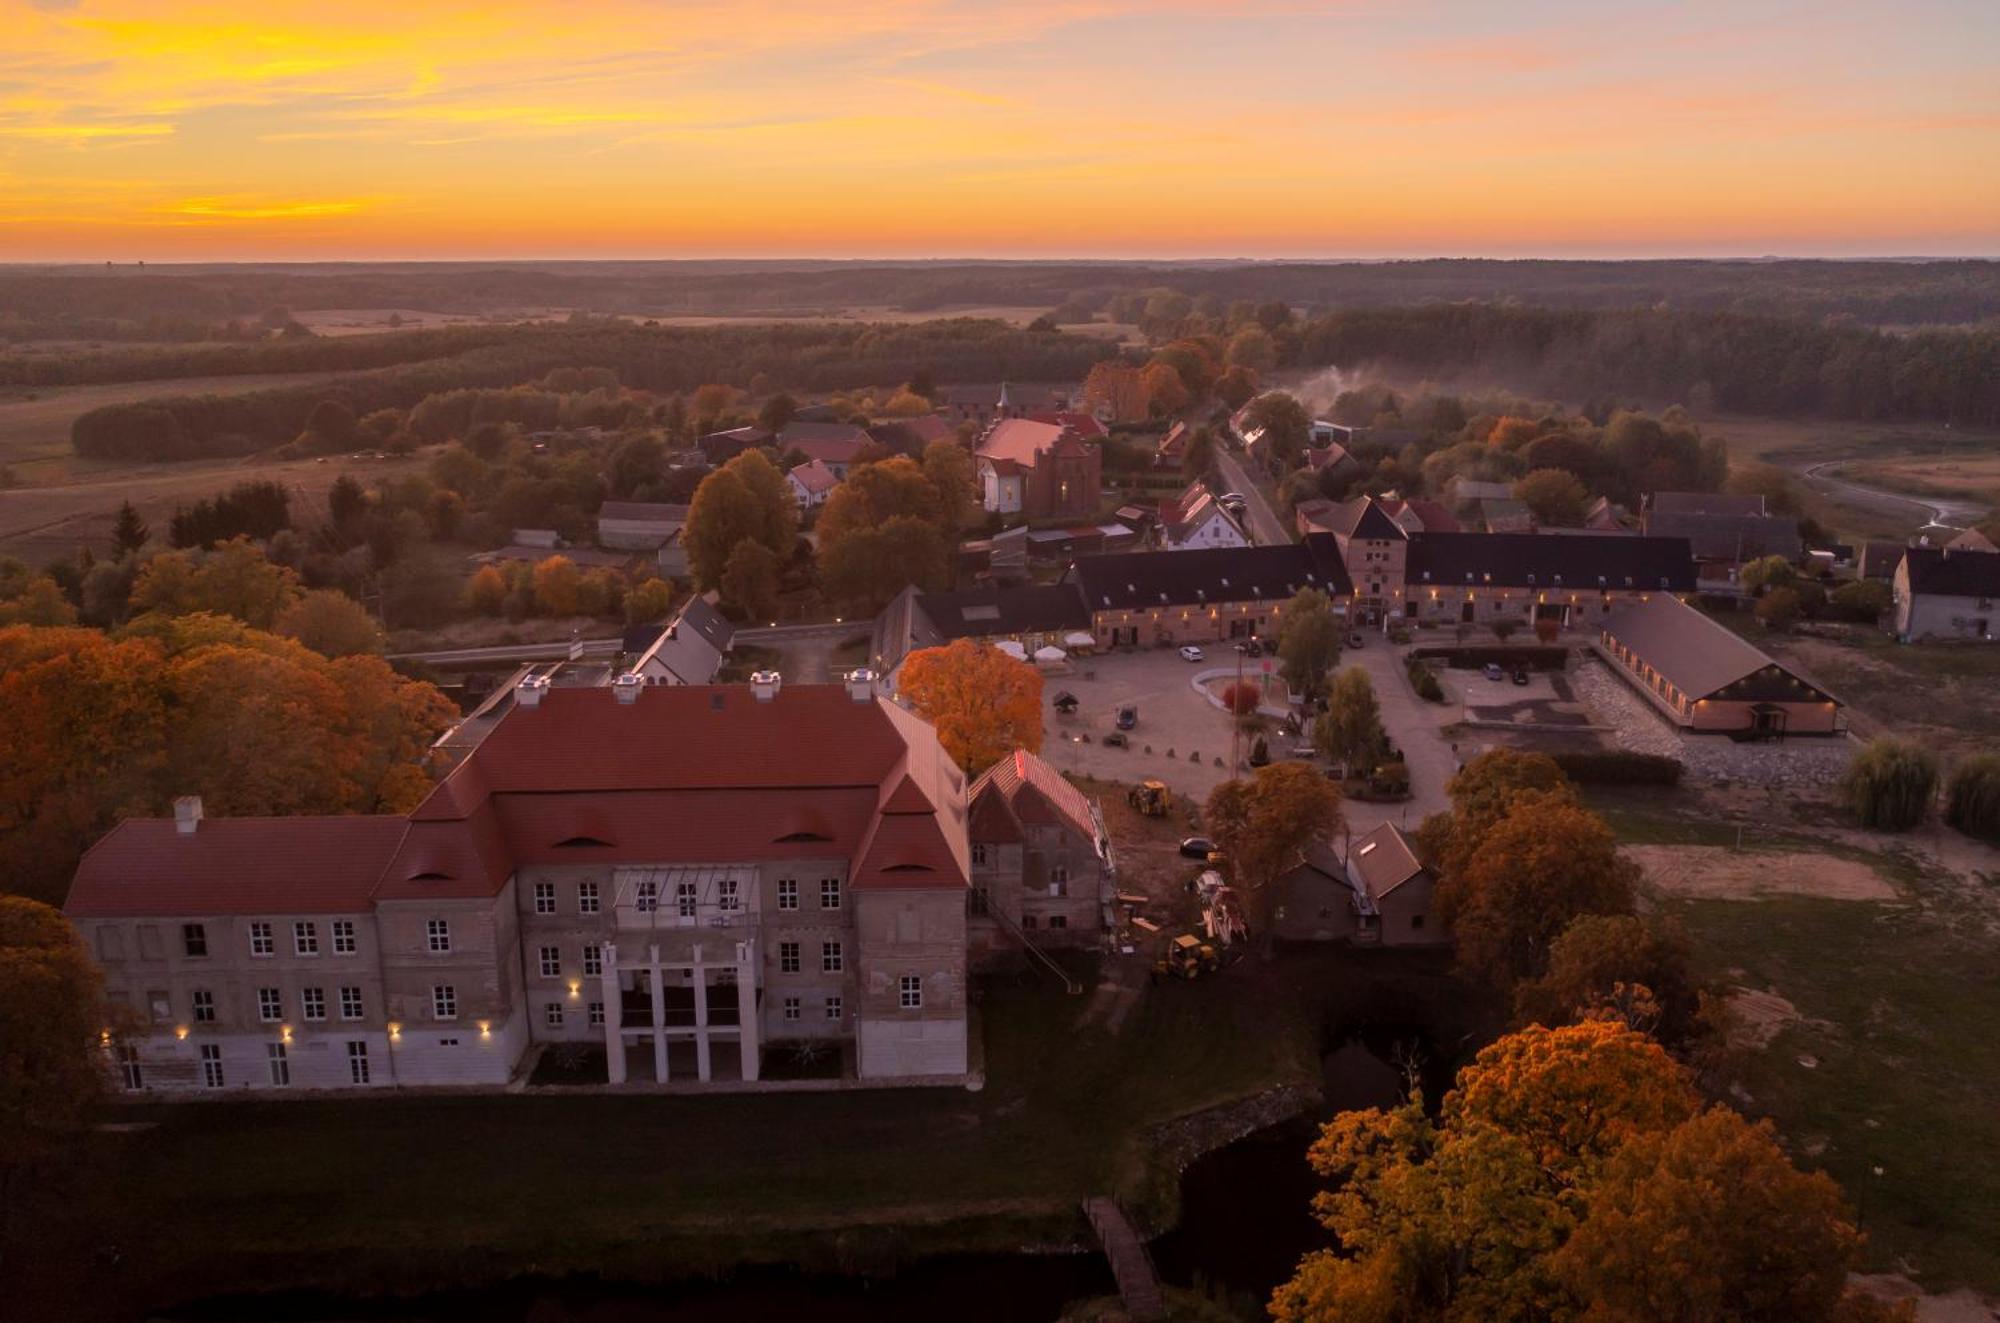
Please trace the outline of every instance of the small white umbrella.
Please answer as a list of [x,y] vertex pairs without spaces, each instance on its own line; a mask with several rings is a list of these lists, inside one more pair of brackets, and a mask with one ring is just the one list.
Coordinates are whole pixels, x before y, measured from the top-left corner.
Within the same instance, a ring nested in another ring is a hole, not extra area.
[[1015,660],[1026,661],[1028,656],[1025,647],[1018,642],[1011,640],[1003,640],[994,645],[997,649]]
[[1063,640],[1064,644],[1070,648],[1086,648],[1094,646],[1096,641],[1093,634],[1083,631],[1075,631],[1066,635]]
[[1035,651],[1034,657],[1037,662],[1050,663],[1060,662],[1066,659],[1067,655],[1064,650],[1049,644]]

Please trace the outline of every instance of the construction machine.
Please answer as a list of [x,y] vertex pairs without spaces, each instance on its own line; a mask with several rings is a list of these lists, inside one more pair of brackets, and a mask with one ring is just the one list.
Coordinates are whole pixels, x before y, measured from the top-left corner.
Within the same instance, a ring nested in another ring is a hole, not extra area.
[[1155,962],[1152,973],[1155,979],[1170,977],[1193,981],[1203,976],[1215,974],[1221,966],[1215,946],[1204,943],[1191,934],[1180,934],[1166,943],[1162,956]]
[[1170,812],[1172,805],[1172,795],[1167,786],[1157,779],[1148,779],[1132,787],[1128,792],[1128,804],[1143,816],[1154,817],[1164,817]]

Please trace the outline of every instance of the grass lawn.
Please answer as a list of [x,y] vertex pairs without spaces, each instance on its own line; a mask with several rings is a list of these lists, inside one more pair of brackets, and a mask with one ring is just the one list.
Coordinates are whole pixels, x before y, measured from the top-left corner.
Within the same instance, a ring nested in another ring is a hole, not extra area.
[[1761,1051],[1745,1050],[1733,1073],[1748,1097],[1735,1099],[1748,1113],[1772,1118],[1803,1165],[1823,1167],[1841,1184],[1870,1237],[1869,1260],[1880,1269],[1905,1271],[1933,1290],[1965,1284],[2000,1293],[2000,1239],[1993,1235],[2000,1185],[2000,977],[1995,974],[1992,938],[1946,902],[1933,907],[1789,897],[1750,902],[1699,900],[1666,904],[1687,925],[1700,964],[1729,982],[1775,991],[1795,1005],[1800,1016]]
[[[1151,1166],[1159,1124],[1283,1084],[1318,1083],[1321,1016],[1343,1002],[1359,1007],[1402,967],[1376,963],[1373,974],[1319,955],[1240,964],[1214,982],[1153,988],[1116,1037],[1076,1023],[1088,1000],[1023,974],[982,980],[986,1089],[678,1097],[632,1095],[424,1096],[119,1107],[110,1119],[157,1123],[154,1129],[92,1135],[80,1169],[47,1184],[27,1221],[36,1228],[38,1266],[73,1275],[99,1245],[116,1245],[122,1261],[115,1274],[90,1273],[92,1290],[121,1289],[135,1305],[284,1286],[358,1292],[473,1282],[528,1273],[600,1272],[647,1280],[762,1260],[845,1267],[848,1258],[1016,1246],[1081,1235],[1080,1199],[1107,1191],[1151,1209],[1173,1178]],[[1433,966],[1408,966],[1423,986],[1444,984]]]

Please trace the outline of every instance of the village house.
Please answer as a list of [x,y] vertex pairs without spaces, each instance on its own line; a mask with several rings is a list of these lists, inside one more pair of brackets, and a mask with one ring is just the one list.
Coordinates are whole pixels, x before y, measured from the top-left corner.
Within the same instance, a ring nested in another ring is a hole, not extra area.
[[1840,701],[1795,670],[1767,655],[1731,630],[1665,592],[1634,602],[1625,602],[1601,621],[1594,651],[1673,724],[1688,732],[1782,737],[1789,735],[1835,735],[1843,730]]
[[1249,546],[1251,540],[1235,517],[1223,507],[1205,482],[1196,480],[1175,499],[1162,501],[1159,510],[1160,541],[1164,549],[1178,551]]
[[1893,581],[1907,547],[1901,541],[1869,540],[1862,544],[1856,560],[1856,576],[1861,579],[1877,580],[1887,583]]
[[1079,593],[1098,646],[1150,646],[1278,637],[1283,608],[1301,589],[1315,588],[1339,604],[1353,591],[1334,539],[1320,534],[1295,544],[1141,553],[1080,559],[1069,568],[1062,581]]
[[734,625],[717,610],[709,596],[696,595],[688,598],[670,617],[654,639],[637,656],[625,673],[640,677],[647,684],[705,685],[713,681],[733,643]]
[[1187,450],[1194,434],[1186,422],[1175,422],[1162,437],[1156,449],[1152,462],[1155,468],[1178,470],[1184,466]]
[[1804,560],[1804,547],[1797,518],[1765,514],[1763,497],[1721,493],[1655,493],[1647,500],[1640,531],[1649,536],[1685,537],[1689,540],[1701,581],[1732,584],[1744,564],[1775,555],[1795,564]]
[[1100,449],[1061,425],[1010,417],[994,424],[980,439],[975,450],[975,469],[983,508],[990,513],[1017,514],[1032,519],[1095,514],[1103,499]]
[[850,469],[874,443],[864,429],[849,423],[793,421],[780,430],[772,443],[781,457],[797,453],[807,461],[823,463],[839,480],[845,480]]
[[894,453],[915,458],[920,457],[927,446],[938,440],[955,440],[958,432],[952,423],[938,414],[932,413],[909,418],[892,420],[871,424],[866,430],[869,439]]
[[1601,536],[1573,531],[1511,534],[1431,533],[1411,534],[1405,576],[1399,591],[1402,618],[1418,622],[1487,625],[1502,619],[1527,628],[1544,619],[1556,620],[1558,628],[1591,627],[1618,603],[1662,594],[1687,594],[1696,589],[1695,569],[1688,544],[1683,538]]
[[1415,947],[1449,944],[1450,933],[1434,914],[1434,876],[1419,858],[1409,837],[1393,824],[1384,824],[1349,843],[1344,860],[1332,847],[1318,841],[1307,845],[1300,863],[1278,880],[1284,907],[1276,922],[1279,936],[1293,940],[1345,941],[1360,945]]
[[1998,552],[1974,549],[1977,544],[1968,543],[1963,547],[1909,547],[1892,578],[1894,633],[1904,642],[1940,640],[1994,641],[2000,617],[2000,556]]
[[1043,946],[1090,946],[1100,941],[1113,897],[1114,869],[1108,834],[1096,805],[1049,763],[1036,755],[1019,749],[979,775],[967,793],[972,890],[968,937],[974,955],[1011,949],[1024,940]]
[[824,461],[815,459],[806,463],[795,466],[786,473],[787,482],[802,514],[808,513],[824,504],[841,479]]
[[408,816],[205,819],[198,800],[180,800],[174,819],[122,821],[82,859],[64,910],[102,966],[110,999],[137,1020],[111,1047],[117,1080],[128,1090],[223,1095],[286,1089],[507,1084],[539,1044],[599,1046],[611,1085],[754,1082],[772,1045],[818,1041],[835,1053],[848,1077],[884,1083],[962,1082],[966,1075],[967,784],[923,721],[876,696],[871,676],[842,685],[783,686],[774,673],[742,686],[555,687],[529,682],[491,733]]
[[871,634],[870,665],[887,693],[895,690],[902,665],[911,652],[944,645],[961,638],[989,644],[1013,641],[1029,656],[1044,647],[1073,648],[1094,644],[1090,617],[1075,588],[1065,585],[1023,585],[928,593],[911,586],[899,593],[877,617]]

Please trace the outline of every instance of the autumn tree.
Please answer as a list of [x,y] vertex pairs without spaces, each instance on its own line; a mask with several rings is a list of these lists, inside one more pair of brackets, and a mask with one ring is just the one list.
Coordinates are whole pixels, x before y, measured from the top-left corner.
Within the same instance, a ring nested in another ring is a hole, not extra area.
[[1153,416],[1169,417],[1187,408],[1192,398],[1181,374],[1167,363],[1155,361],[1141,370],[1141,377],[1149,411]]
[[1194,429],[1183,452],[1182,465],[1184,474],[1191,478],[1204,478],[1215,465],[1216,443],[1213,433],[1207,426]]
[[8,585],[7,595],[0,602],[0,626],[15,624],[54,626],[74,624],[77,619],[77,612],[55,580],[45,573],[27,577],[15,584]]
[[660,578],[649,578],[632,587],[625,597],[624,608],[627,621],[634,624],[663,620],[672,604],[673,592],[671,584]]
[[490,564],[481,567],[468,579],[464,593],[464,600],[469,609],[483,616],[497,616],[503,611],[508,591],[507,579],[499,569]]
[[704,476],[694,496],[683,532],[690,570],[698,586],[706,590],[718,586],[731,553],[745,538],[756,539],[767,523],[763,507],[735,471],[724,468]]
[[98,1044],[107,1016],[98,967],[70,924],[57,910],[22,896],[0,895],[0,1205],[10,1202],[31,1164],[67,1135],[81,1129],[104,1088],[104,1056]]
[[1692,1030],[1699,1005],[1699,994],[1686,935],[1671,921],[1651,922],[1634,915],[1585,915],[1572,921],[1551,944],[1546,973],[1515,988],[1516,1021],[1556,1026],[1586,1018],[1615,1017],[1671,1046],[1683,1042]]
[[1460,967],[1498,988],[1510,988],[1522,979],[1538,977],[1547,969],[1550,944],[1580,915],[1630,913],[1635,867],[1618,854],[1614,836],[1602,820],[1561,793],[1520,794],[1508,802],[1504,814],[1478,837],[1462,866],[1443,874],[1437,892],[1438,913],[1451,929]]
[[1781,555],[1771,555],[1747,562],[1739,569],[1738,582],[1745,588],[1760,594],[1773,589],[1793,586],[1798,578],[1797,571],[1788,559]]
[[1301,860],[1307,844],[1338,832],[1343,819],[1339,792],[1316,769],[1302,762],[1285,761],[1258,768],[1247,780],[1224,781],[1211,792],[1203,815],[1210,835],[1224,855],[1232,881],[1244,899],[1253,931],[1262,933],[1268,947],[1276,909],[1282,902],[1278,880]]
[[971,776],[1017,749],[1038,753],[1043,740],[1042,677],[1031,664],[1015,660],[991,646],[961,638],[943,647],[915,650],[904,662],[898,688],[911,707],[934,726],[945,752]]
[[1379,708],[1368,673],[1359,666],[1351,666],[1338,671],[1328,694],[1328,707],[1315,724],[1314,743],[1330,757],[1353,769],[1366,766],[1381,752],[1385,739]]
[[1478,754],[1456,773],[1446,786],[1452,807],[1448,812],[1427,818],[1419,827],[1419,839],[1425,854],[1443,874],[1458,871],[1486,831],[1508,812],[1514,798],[1527,794],[1547,794],[1574,799],[1574,788],[1556,762],[1546,755],[1499,746]]
[[1845,1273],[1858,1264],[1861,1241],[1830,1180],[1791,1169],[1766,1126],[1752,1126],[1723,1107],[1704,1111],[1686,1075],[1659,1046],[1622,1023],[1595,1021],[1553,1030],[1535,1026],[1497,1041],[1464,1070],[1433,1121],[1415,1096],[1399,1108],[1344,1112],[1325,1127],[1307,1160],[1330,1184],[1314,1207],[1340,1248],[1309,1253],[1269,1303],[1278,1323],[1330,1323],[1334,1320],[1587,1319],[1615,1323],[1888,1318],[1848,1291]]
[[697,429],[702,432],[713,430],[721,415],[734,406],[738,393],[733,386],[712,383],[700,386],[692,393],[690,405]]
[[797,401],[787,394],[781,392],[772,395],[764,400],[758,411],[757,422],[759,426],[773,433],[780,432],[793,421],[798,411]]
[[940,527],[947,536],[955,536],[974,519],[979,501],[974,464],[970,451],[950,439],[939,439],[926,445],[921,460],[921,467],[925,478],[936,494]]
[[1276,348],[1268,332],[1260,326],[1246,326],[1232,337],[1227,347],[1226,356],[1229,366],[1245,368],[1256,374],[1268,373],[1276,364]]
[[784,476],[763,451],[744,451],[724,465],[721,471],[734,475],[753,499],[758,516],[756,528],[749,534],[766,547],[781,564],[791,557],[797,533],[797,503]]
[[312,650],[328,657],[381,653],[383,644],[381,630],[372,616],[354,599],[336,590],[323,589],[308,591],[279,617],[275,633],[296,639]]
[[1531,471],[1516,481],[1512,489],[1514,498],[1526,505],[1539,524],[1560,527],[1574,527],[1582,524],[1590,494],[1574,474],[1558,468],[1542,468]]
[[1768,589],[1757,601],[1754,613],[1759,622],[1768,628],[1782,632],[1792,629],[1804,616],[1803,597],[1797,588],[1787,585]]
[[270,630],[278,618],[300,595],[297,573],[288,566],[273,564],[258,545],[245,536],[222,542],[209,552],[181,550],[159,553],[145,564],[134,583],[131,600],[134,613],[156,612],[168,616],[205,612],[230,615],[258,629]]
[[779,587],[779,563],[770,550],[760,542],[746,538],[732,552],[722,576],[720,587],[723,598],[752,620],[768,619],[775,609]]
[[1149,417],[1150,399],[1146,379],[1141,369],[1121,361],[1107,360],[1094,365],[1084,382],[1083,398],[1092,409],[1108,413],[1114,422],[1137,422]]
[[1216,396],[1231,410],[1241,409],[1255,396],[1260,383],[1258,374],[1246,366],[1238,364],[1228,368],[1218,380],[1215,387]]
[[581,609],[581,595],[582,573],[574,562],[565,556],[556,555],[542,559],[535,564],[532,575],[534,600],[538,609],[544,614],[557,617],[577,615]]
[[1283,678],[1294,693],[1305,696],[1317,695],[1324,686],[1327,673],[1338,663],[1341,647],[1341,626],[1325,594],[1316,589],[1308,588],[1299,591],[1283,609],[1277,650]]

